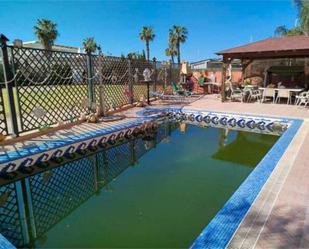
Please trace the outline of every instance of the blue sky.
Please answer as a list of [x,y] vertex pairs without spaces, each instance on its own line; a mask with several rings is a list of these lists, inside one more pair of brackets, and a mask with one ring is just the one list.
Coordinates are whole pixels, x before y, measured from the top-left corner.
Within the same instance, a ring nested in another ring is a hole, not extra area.
[[74,46],[81,46],[82,40],[86,37],[93,36],[102,47],[104,53],[109,53],[115,56],[144,49],[144,43],[140,41],[138,35],[142,26],[150,25],[154,28],[156,35],[155,41],[151,45],[151,56],[160,59],[167,59],[164,53],[167,43],[168,29],[175,24],[183,25],[189,30],[188,41],[181,47],[182,58],[188,61],[195,61],[211,57],[215,57],[214,52],[220,50],[273,36],[274,29],[280,25],[293,26],[297,15],[297,11],[291,0],[263,1],[244,0],[240,1],[233,0],[225,1],[221,0],[211,1],[174,1],[169,1],[47,1],[41,2],[27,1],[0,1],[0,33],[4,33],[12,42],[16,37],[24,41],[35,40],[33,32],[33,26],[38,18],[47,18],[57,22],[60,35],[55,43]]

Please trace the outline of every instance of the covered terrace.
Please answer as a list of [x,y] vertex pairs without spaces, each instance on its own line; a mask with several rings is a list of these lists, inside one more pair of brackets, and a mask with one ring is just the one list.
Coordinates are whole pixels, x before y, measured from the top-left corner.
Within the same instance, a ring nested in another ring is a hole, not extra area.
[[216,54],[223,56],[222,79],[222,88],[221,86],[222,101],[226,100],[225,91],[225,84],[227,77],[227,73],[229,66],[234,59],[240,59],[242,66],[242,84],[245,79],[254,76],[259,76],[262,80],[261,85],[265,87],[270,84],[274,84],[276,86],[279,82],[290,88],[294,87],[308,89],[309,83],[309,36],[289,36],[291,37],[270,38],[217,52]]

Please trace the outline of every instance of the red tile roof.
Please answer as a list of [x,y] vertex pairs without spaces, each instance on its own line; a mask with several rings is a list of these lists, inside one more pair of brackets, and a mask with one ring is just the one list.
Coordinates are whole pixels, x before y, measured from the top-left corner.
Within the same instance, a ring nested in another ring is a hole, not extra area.
[[269,52],[288,51],[305,50],[309,50],[309,36],[287,36],[289,37],[274,38],[270,38],[255,42],[251,43],[241,46],[217,52],[216,54],[220,55],[229,54],[233,54],[254,53]]

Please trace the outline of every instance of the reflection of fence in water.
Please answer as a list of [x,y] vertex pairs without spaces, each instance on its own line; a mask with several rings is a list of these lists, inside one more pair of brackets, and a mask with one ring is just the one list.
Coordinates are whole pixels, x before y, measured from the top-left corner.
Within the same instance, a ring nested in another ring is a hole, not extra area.
[[7,238],[16,246],[21,246],[25,243],[26,239],[24,236],[22,228],[23,227],[22,223],[22,219],[20,211],[18,207],[18,196],[16,188],[17,184],[11,183],[0,188],[0,233]]
[[[127,141],[122,144],[109,148],[92,155],[65,164],[65,165],[42,172],[22,180],[26,182],[26,190],[20,187],[16,190],[16,186],[21,186],[20,181],[8,184],[0,187],[0,206],[1,216],[0,233],[3,235],[16,246],[21,246],[27,244],[31,241],[47,232],[50,228],[66,216],[89,198],[101,187],[105,186],[112,181],[131,165],[137,163],[138,159],[170,133],[171,126],[166,123],[158,128],[153,141],[151,139],[139,138]],[[28,201],[24,203],[21,196],[23,191],[26,193]],[[19,215],[26,212],[29,217],[27,217],[28,223]],[[150,142],[152,146],[148,147]]]
[[52,226],[73,210],[91,196],[95,190],[93,161],[89,158],[84,158],[74,162],[69,163],[62,167],[47,171],[29,178],[31,192],[32,202],[37,235],[39,236],[43,234]]

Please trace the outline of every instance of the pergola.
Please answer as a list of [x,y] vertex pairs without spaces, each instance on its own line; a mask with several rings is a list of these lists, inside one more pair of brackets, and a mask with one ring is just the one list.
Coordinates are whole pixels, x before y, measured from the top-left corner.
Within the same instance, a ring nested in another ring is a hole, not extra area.
[[[215,54],[219,55],[223,55],[222,79],[222,88],[221,86],[222,101],[226,100],[225,99],[225,85],[227,70],[230,64],[233,59],[240,59],[242,64],[242,77],[244,77],[245,69],[251,64],[253,60],[258,59],[267,59],[290,58],[304,58],[309,57],[309,36],[290,36],[288,37],[274,38],[270,38],[255,42],[251,43],[241,46],[220,51]],[[307,61],[305,59],[304,70],[305,76],[309,75],[309,69],[307,65]]]

